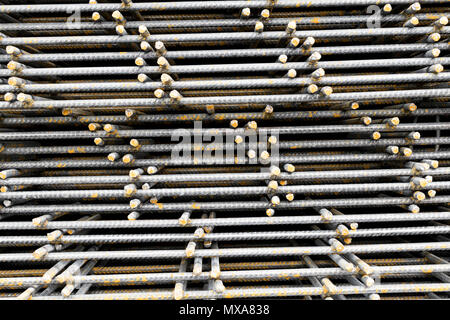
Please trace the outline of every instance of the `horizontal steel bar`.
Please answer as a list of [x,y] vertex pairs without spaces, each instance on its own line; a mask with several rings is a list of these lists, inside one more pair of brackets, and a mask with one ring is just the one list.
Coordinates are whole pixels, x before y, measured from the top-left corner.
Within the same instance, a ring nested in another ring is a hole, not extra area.
[[[385,124],[373,124],[369,126],[363,125],[332,125],[310,126],[261,127],[257,129],[257,133],[266,134],[303,134],[340,132],[345,133],[366,132],[370,133],[374,131],[387,132],[415,131],[444,130],[450,129],[450,122],[440,122],[438,123],[430,122],[428,123],[401,123],[394,128],[390,127]],[[29,132],[0,132],[0,140],[6,141],[8,140],[73,139],[93,139],[97,137],[114,137],[104,130],[92,132],[88,131],[59,131],[47,132],[43,131]],[[180,134],[180,129],[141,129],[131,130],[119,129],[118,132],[121,138],[158,137],[170,137],[174,134]],[[255,133],[255,131],[248,131],[244,128],[232,129],[221,128],[199,129],[182,128],[181,134],[192,135],[203,135],[214,136],[218,134],[229,134],[233,135]],[[450,96],[450,88],[448,91]]]
[[[161,82],[107,82],[70,83],[48,84],[29,84],[20,89],[29,93],[42,92],[48,93],[53,92],[63,93],[64,92],[92,92],[115,91],[142,91],[155,90],[159,88],[182,90],[199,89],[203,90],[241,88],[259,88],[298,87],[307,86],[312,84],[321,85],[349,85],[375,83],[387,84],[421,82],[444,82],[450,80],[450,72],[443,72],[438,74],[428,73],[375,75],[353,76],[326,76],[316,80],[306,77],[292,79],[280,78],[257,79],[209,80],[181,81],[177,81],[168,86],[163,85]],[[17,87],[6,85],[0,85],[0,92],[12,92],[19,91]],[[41,74],[42,69],[29,69],[33,72],[25,72],[26,75],[46,75],[46,71]],[[85,71],[92,75],[92,72],[105,74],[98,68],[86,68]],[[0,76],[5,76],[14,74],[8,70],[3,72],[0,71]],[[111,72],[116,73],[122,68],[118,67],[114,69],[106,68]],[[52,73],[58,73],[58,68],[53,69],[47,69]],[[59,75],[64,75],[66,71],[74,71],[63,69]],[[129,67],[137,72],[142,71]],[[447,62],[450,64],[450,58]],[[77,71],[75,74],[80,75]]]
[[[346,148],[367,147],[398,146],[408,145],[409,146],[423,146],[439,144],[450,144],[450,137],[442,137],[440,138],[424,138],[412,141],[400,138],[396,139],[386,139],[376,140],[362,139],[352,140],[348,139],[300,141],[287,141],[278,143],[278,148],[282,150],[287,149],[293,150],[315,148],[333,148],[348,147]],[[96,154],[100,153],[103,154],[112,152],[127,153],[152,152],[171,152],[176,144],[153,144],[151,145],[142,145],[137,151],[134,147],[127,145],[116,145],[96,146],[84,145],[57,147],[12,147],[6,146],[3,151],[0,151],[0,155],[48,154],[87,154],[91,153]],[[210,145],[202,145],[201,150],[208,151],[237,149],[236,144],[230,144]],[[185,147],[194,151],[194,146],[189,145]]]
[[[175,166],[184,165],[188,166],[213,165],[235,165],[235,158],[212,159],[211,161],[199,161],[188,157],[188,159],[171,159],[165,158],[143,159],[137,159],[131,164],[127,164],[119,161],[113,162],[106,160],[92,160],[88,159],[82,160],[53,160],[31,161],[4,161],[0,162],[0,169],[39,169],[88,168],[122,168],[156,166]],[[301,163],[359,162],[378,161],[404,161],[430,159],[446,159],[450,157],[450,151],[443,151],[437,152],[415,152],[410,156],[405,156],[391,155],[384,153],[352,153],[332,155],[328,154],[318,155],[292,154],[278,157],[271,157],[272,161],[283,164],[290,163],[294,164]],[[250,162],[245,159],[239,159],[241,164],[247,164]]]
[[34,124],[59,125],[96,122],[101,123],[129,123],[164,122],[168,121],[175,122],[206,121],[247,120],[268,120],[290,120],[297,119],[301,120],[316,119],[337,119],[350,118],[367,116],[372,117],[388,117],[401,116],[405,117],[439,115],[445,115],[450,113],[450,108],[445,108],[446,104],[442,103],[439,107],[433,108],[424,108],[422,107],[411,113],[406,113],[400,109],[356,110],[343,111],[339,110],[320,110],[313,113],[309,111],[283,111],[271,113],[270,118],[264,113],[260,112],[216,113],[211,115],[203,113],[185,114],[163,114],[137,115],[136,119],[130,119],[123,115],[98,115],[94,116],[62,117],[34,117],[6,118],[0,119],[0,123],[4,125],[26,125]]
[[[181,29],[185,30],[190,28],[227,27],[253,27],[259,20],[254,18],[242,19],[229,18],[227,19],[169,20],[141,21],[126,21],[127,28],[137,28],[142,25],[146,26],[149,30],[156,29]],[[111,21],[89,22],[84,21],[77,24],[73,24],[62,22],[32,23],[4,23],[0,25],[0,31],[14,31],[71,30],[105,30],[115,28],[116,23]],[[365,23],[371,19],[368,15],[348,15],[346,16],[322,16],[304,17],[298,18],[294,17],[290,18],[272,18],[266,21],[266,25],[271,27],[276,26],[281,26],[285,27],[290,21],[295,21],[298,27],[323,25],[324,24],[332,24],[351,25]],[[391,14],[389,15],[380,17],[380,23],[404,22],[406,16],[399,14]],[[423,14],[419,13],[414,15],[421,21],[434,21],[438,18],[446,15],[442,13],[433,13]]]
[[[287,39],[291,36],[283,31],[266,31],[261,33],[251,32],[195,33],[171,34],[152,34],[147,39],[152,42],[160,41],[170,43],[193,42],[218,41],[246,41]],[[371,37],[382,36],[382,37],[427,35],[435,31],[434,27],[428,27],[402,28],[343,29],[329,30],[303,30],[295,32],[291,35],[303,39],[309,37],[313,37],[317,39],[324,38],[338,38]],[[5,46],[10,45],[46,45],[97,44],[128,43],[136,43],[141,40],[140,36],[136,35],[95,36],[77,36],[55,37],[9,37],[0,39],[0,44]],[[446,34],[450,33],[450,27],[441,27],[439,33]]]
[[[369,183],[347,184],[329,184],[280,186],[274,190],[270,190],[267,186],[223,187],[175,188],[163,188],[161,189],[153,188],[146,190],[138,190],[132,195],[136,197],[157,197],[155,198],[175,196],[181,197],[186,196],[217,196],[240,195],[253,195],[280,194],[292,193],[296,194],[319,193],[332,193],[336,194],[349,193],[364,193],[388,191],[398,191],[417,190],[417,187],[408,182],[400,182],[396,183]],[[68,190],[34,191],[10,191],[0,193],[0,199],[7,200],[20,199],[29,200],[44,199],[48,200],[53,199],[79,199],[130,198],[125,193],[123,189],[94,189],[90,190]],[[450,181],[443,181],[441,182],[433,182],[422,188],[424,190],[450,190]]]
[[[119,10],[128,11],[147,10],[159,12],[167,10],[200,10],[223,9],[261,8],[267,7],[267,1],[263,0],[255,0],[253,1],[208,1],[170,2],[166,3],[154,2],[146,2],[134,3],[128,7],[124,6],[120,3],[75,4],[36,4],[24,6],[25,5],[4,5],[0,6],[0,12],[7,13],[52,13],[61,12],[65,13],[70,10],[70,12],[79,11],[79,12],[112,11]],[[327,7],[336,5],[335,0],[296,1],[298,0],[279,0],[274,4],[274,8],[286,8]],[[412,4],[414,0],[381,0],[377,1],[373,0],[342,0],[339,6],[367,6],[373,4]],[[445,0],[422,0],[422,4],[434,4],[445,3]]]
[[[165,273],[149,273],[127,274],[95,275],[74,275],[73,278],[74,283],[81,284],[87,283],[105,285],[124,285],[149,284],[182,281],[202,281],[210,279],[210,272],[203,272],[199,275],[194,275],[189,272],[169,272]],[[328,267],[326,268],[302,268],[290,269],[238,271],[237,270],[221,272],[221,280],[228,281],[244,280],[252,281],[265,279],[271,281],[285,281],[312,276],[319,277],[327,276],[330,277],[343,277],[349,275],[357,275],[357,271],[349,272],[339,268]],[[372,267],[375,274],[379,275],[388,274],[407,274],[417,272],[427,274],[431,274],[439,272],[450,272],[450,265],[446,264],[436,264],[434,265],[412,265]],[[41,277],[15,277],[13,278],[2,278],[1,286],[6,287],[23,287],[46,284]],[[58,284],[54,281],[49,284]]]
[[[327,239],[338,236],[335,230],[320,230],[318,231],[277,231],[255,232],[239,232],[215,233],[206,234],[199,239],[190,233],[139,234],[88,235],[64,235],[56,242],[63,244],[108,244],[127,243],[172,242],[207,241],[241,241],[248,240],[252,241],[263,240],[304,239],[312,239],[323,238]],[[432,226],[430,227],[379,228],[349,230],[349,236],[353,238],[360,237],[386,237],[398,235],[402,236],[417,235],[450,234],[450,226]],[[0,246],[4,247],[19,246],[35,246],[48,244],[50,240],[45,236],[8,236],[6,237],[0,237]]]
[[[140,228],[161,228],[182,227],[177,219],[156,219],[154,220],[117,220],[95,221],[50,221],[42,228],[47,230],[72,228],[79,229],[116,229],[125,228],[129,229]],[[317,224],[326,223],[320,215],[315,216],[287,216],[231,218],[199,219],[191,219],[188,225],[190,227],[217,226],[229,226],[270,225],[309,224]],[[338,215],[334,215],[332,219],[332,223],[371,222],[404,221],[448,220],[450,216],[450,212],[423,212],[415,214],[401,213],[358,214]],[[37,227],[30,222],[25,222],[17,221],[13,222],[7,221],[0,221],[0,230],[35,230]],[[34,209],[34,213],[46,213],[37,206],[29,206],[26,208],[21,207],[5,208],[1,209],[3,215],[5,210],[15,209],[16,212],[21,212],[21,210]],[[296,208],[313,207],[318,206],[325,207],[339,207],[338,205],[332,204],[325,204],[321,206],[320,201],[318,201],[307,206],[299,206]],[[66,206],[54,206],[53,211],[59,210],[64,211],[72,211]],[[89,212],[93,205],[85,205],[85,211],[79,205],[76,211]],[[410,199],[405,198],[399,200],[407,199],[403,203],[398,201],[393,205],[411,203]],[[129,210],[127,205],[122,205],[119,211],[128,212]],[[118,205],[108,205],[113,211]],[[145,205],[139,209],[146,213]],[[373,198],[381,203],[383,199],[378,198]],[[260,202],[262,209],[266,207],[264,203]],[[384,199],[388,204],[391,199]],[[52,206],[48,206],[49,213],[52,208]],[[249,209],[243,205],[242,210]],[[450,197],[445,197],[448,202]],[[176,211],[182,211],[182,209]]]
[[[289,173],[280,173],[278,177],[273,177],[269,172],[265,173],[246,172],[238,173],[219,173],[197,174],[166,174],[144,175],[136,179],[131,178],[127,175],[93,176],[74,176],[52,177],[11,177],[0,182],[3,185],[24,185],[31,184],[35,185],[58,184],[89,184],[106,183],[123,184],[137,181],[145,183],[194,181],[201,182],[226,181],[240,181],[267,180],[271,179],[278,180],[304,180],[344,178],[346,179],[362,177],[383,177],[410,176],[418,174],[412,169],[407,168],[403,169],[383,169],[361,170],[312,171],[305,171]],[[440,168],[423,171],[419,174],[424,176],[429,175],[435,176],[446,175],[450,175],[450,167],[440,167]]]
[[[77,259],[104,259],[113,260],[136,259],[173,259],[186,257],[186,250],[129,250],[125,251],[93,251],[71,252],[49,252],[41,261],[79,260]],[[215,249],[201,249],[195,250],[193,257],[249,257],[293,256],[304,255],[316,255],[333,254],[336,252],[329,246],[314,246],[310,247],[271,247],[249,248]],[[424,242],[422,243],[399,243],[360,245],[348,245],[339,253],[365,253],[396,252],[435,251],[448,250],[450,247],[450,242]],[[33,261],[35,259],[31,253],[0,253],[0,262],[25,261]]]
[[[41,76],[77,76],[88,75],[92,76],[105,75],[136,75],[141,73],[148,74],[160,74],[167,72],[179,74],[218,73],[257,72],[282,71],[286,72],[291,69],[300,70],[315,70],[320,67],[327,70],[344,69],[379,68],[398,68],[403,67],[418,68],[422,66],[428,66],[435,64],[450,65],[450,58],[446,57],[438,58],[408,58],[386,59],[355,60],[335,61],[320,61],[314,64],[307,62],[265,63],[225,64],[203,65],[176,65],[172,66],[167,71],[157,66],[135,66],[131,67],[125,66],[117,66],[114,68],[100,66],[95,68],[87,67],[56,68],[30,68],[24,69],[20,72],[20,76],[26,77]],[[298,85],[306,84],[304,79],[282,79],[278,80],[272,80],[276,83],[290,82],[294,85]],[[425,78],[428,80],[438,79],[442,76],[417,74],[419,75],[410,74],[409,78]],[[17,75],[14,71],[7,69],[0,69],[0,77],[8,77]],[[144,84],[135,82],[135,86],[148,87],[153,90],[155,83]],[[346,84],[344,79],[339,81],[339,77],[333,77],[337,84]],[[263,79],[259,82],[269,84],[270,79]],[[68,86],[76,87],[81,84],[69,84]],[[181,82],[182,88],[186,89],[186,85]],[[122,83],[120,86],[126,87],[127,83]],[[207,83],[204,83],[203,88],[207,87]],[[134,84],[129,84],[131,90]],[[27,85],[32,89],[34,85]],[[212,86],[213,89],[215,86],[211,80]],[[158,88],[162,85],[157,82]],[[178,86],[175,81],[174,87]],[[359,82],[363,79],[359,77]],[[448,79],[444,76],[444,80]]]
[[[309,55],[304,49],[281,48],[257,48],[253,49],[229,49],[225,50],[221,49],[213,50],[170,50],[164,56],[169,59],[199,59],[197,58],[219,59],[237,57],[249,57],[278,56],[284,54],[290,56]],[[87,61],[110,60],[133,60],[140,56],[146,59],[158,59],[157,53],[136,51],[134,52],[99,52],[91,53],[85,52],[63,53],[43,53],[25,54],[17,57],[18,61],[25,63],[29,62],[52,61]],[[393,44],[385,45],[381,44],[377,45],[364,45],[336,46],[328,47],[314,46],[314,50],[324,55],[341,54],[362,54],[392,52],[404,52],[425,51],[437,48],[441,50],[445,50],[449,48],[449,43],[438,42],[433,44],[425,43]],[[0,62],[10,62],[10,55],[0,54]]]

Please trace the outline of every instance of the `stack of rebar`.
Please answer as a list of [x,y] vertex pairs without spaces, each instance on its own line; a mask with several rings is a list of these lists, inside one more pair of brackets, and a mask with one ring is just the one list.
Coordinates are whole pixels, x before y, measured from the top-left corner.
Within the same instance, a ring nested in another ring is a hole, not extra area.
[[450,79],[449,32],[450,1],[446,0],[256,0],[252,1],[36,0],[0,0],[0,297],[6,299],[213,299],[229,298],[366,299],[444,299],[450,297]]

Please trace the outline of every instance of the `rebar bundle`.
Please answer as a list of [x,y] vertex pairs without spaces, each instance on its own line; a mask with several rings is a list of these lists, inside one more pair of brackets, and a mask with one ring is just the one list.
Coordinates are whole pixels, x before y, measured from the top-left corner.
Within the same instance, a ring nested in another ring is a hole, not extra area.
[[382,299],[450,299],[450,90],[449,0],[257,0],[253,1],[38,0],[0,0],[0,299],[152,299],[291,298],[311,300]]

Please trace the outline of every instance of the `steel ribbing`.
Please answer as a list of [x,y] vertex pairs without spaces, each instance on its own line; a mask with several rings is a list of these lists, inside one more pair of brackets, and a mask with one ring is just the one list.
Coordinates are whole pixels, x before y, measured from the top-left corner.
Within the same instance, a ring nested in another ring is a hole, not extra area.
[[[185,250],[128,250],[126,251],[94,251],[72,252],[49,252],[41,261],[48,261],[73,260],[84,259],[105,259],[112,260],[135,259],[173,259],[186,257]],[[316,255],[332,254],[336,252],[329,246],[314,246],[312,247],[271,247],[227,249],[201,249],[195,250],[194,257],[245,257],[249,256],[256,257]],[[395,252],[434,251],[448,250],[450,247],[450,242],[425,242],[423,243],[398,243],[367,245],[352,245],[346,246],[340,254],[351,253],[362,253]],[[30,261],[35,260],[32,254],[22,253],[6,253],[0,255],[0,262],[23,261]]]
[[[257,88],[298,87],[307,86],[311,84],[322,85],[346,85],[376,83],[403,83],[431,81],[432,82],[450,81],[450,73],[444,72],[437,75],[430,73],[384,75],[362,76],[328,76],[315,80],[308,78],[282,79],[255,79],[233,80],[177,81],[169,86],[165,86],[160,82],[145,82],[147,83],[134,82],[76,83],[48,84],[35,84],[25,85],[21,90],[31,93],[36,92],[86,92],[109,91],[138,91],[155,90],[159,88],[163,88],[180,90],[199,89],[218,89],[241,88]],[[14,92],[19,90],[14,86],[0,85],[0,92]],[[31,69],[33,73],[24,72],[23,76],[46,75],[45,71],[41,73],[42,69]],[[108,69],[108,72],[120,72],[120,68]],[[94,69],[84,69],[90,71],[101,72],[100,68]],[[136,72],[130,73],[140,73],[146,70],[134,69]],[[11,72],[5,71],[3,76],[12,75]],[[64,71],[75,72],[72,70],[65,70],[58,75],[65,75]],[[49,69],[53,72],[58,72],[58,69]],[[71,75],[80,75],[77,73]]]
[[212,120],[219,121],[234,120],[232,119],[243,120],[270,120],[315,119],[335,119],[359,117],[367,116],[372,117],[388,117],[401,116],[406,117],[436,115],[446,115],[450,110],[450,108],[445,108],[443,103],[439,108],[421,108],[411,113],[406,113],[400,109],[359,110],[344,111],[338,110],[332,111],[320,110],[313,113],[306,111],[275,112],[269,116],[261,112],[226,113],[204,114],[197,113],[191,114],[163,114],[139,115],[134,119],[129,119],[123,115],[115,115],[113,116],[107,115],[69,117],[39,117],[13,118],[11,117],[0,119],[0,123],[7,125],[48,124],[59,125],[96,122],[103,123],[112,123],[155,122],[162,122],[171,121],[175,122],[204,121]]
[[[5,185],[20,185],[33,184],[37,185],[50,184],[74,184],[78,183],[82,184],[111,183],[115,184],[136,182],[137,181],[145,183],[168,182],[199,181],[226,181],[265,180],[275,178],[269,173],[264,173],[244,172],[242,173],[221,173],[199,174],[167,174],[147,175],[134,179],[127,176],[122,176],[118,175],[112,176],[75,176],[53,177],[14,177],[1,181],[0,184]],[[282,173],[274,179],[278,180],[307,180],[324,179],[370,177],[410,176],[417,174],[411,169],[375,169],[371,170],[347,170],[325,171],[307,171],[288,173]],[[419,174],[426,176],[427,175],[437,176],[444,175],[450,175],[450,167],[440,167],[440,168],[423,171]]]
[[[450,89],[429,89],[425,90],[407,90],[385,91],[360,92],[340,93],[335,93],[326,98],[319,95],[299,94],[271,95],[240,96],[194,97],[186,97],[182,98],[181,104],[188,105],[229,104],[234,104],[253,103],[257,104],[272,103],[293,103],[323,101],[347,101],[376,99],[427,98],[442,98],[450,96]],[[153,98],[141,99],[99,99],[77,100],[64,100],[36,101],[33,105],[34,108],[46,108],[50,109],[57,108],[68,108],[111,107],[138,106],[163,106],[178,105],[172,100],[167,98],[161,99]],[[0,102],[0,109],[23,109],[23,105],[5,102]]]
[[[158,283],[184,281],[200,281],[210,279],[209,273],[205,272],[199,275],[195,275],[186,272],[182,273],[180,272],[174,273],[168,272],[166,273],[151,273],[99,275],[75,275],[73,279],[74,283],[82,283],[109,285],[114,284],[135,284]],[[287,281],[295,278],[315,276],[320,277],[327,276],[340,278],[349,275],[356,275],[358,272],[348,272],[339,268],[311,268],[289,269],[246,271],[225,271],[221,272],[221,279],[227,281],[270,279],[272,281]],[[450,272],[450,265],[446,264],[437,264],[435,265],[412,265],[372,267],[375,273],[380,275],[389,274],[427,273]],[[45,284],[41,277],[15,277],[13,278],[4,278],[0,286],[9,287],[25,287],[33,285],[40,285]]]
[[[111,152],[135,153],[150,152],[171,152],[176,144],[156,144],[154,145],[143,145],[137,150],[133,146],[122,145],[90,146],[89,145],[81,146],[49,147],[11,147],[7,146],[4,151],[0,151],[0,155],[14,155],[37,154],[87,154],[91,153],[96,154],[100,153],[103,154]],[[298,141],[288,141],[279,143],[279,149],[291,149],[293,150],[315,148],[362,147],[378,147],[394,145],[401,146],[405,145],[414,146],[423,146],[439,144],[450,144],[450,138],[446,137],[444,138],[423,138],[419,140],[409,141],[405,139],[396,139],[368,140],[352,140],[348,139],[340,140]],[[237,147],[233,144],[227,144],[221,145],[202,145],[201,149],[205,151],[236,149]],[[194,150],[193,146],[190,145],[186,148]]]
[[448,285],[450,238],[450,121],[450,86],[447,0],[320,0],[236,1],[232,0],[151,2],[135,1],[46,1],[42,4],[5,0],[0,5],[0,212],[0,260],[9,266],[0,273],[0,296],[7,299],[208,299],[266,297],[300,297],[305,300],[328,299],[446,298],[450,292]]
[[[108,160],[65,160],[27,161],[2,161],[0,164],[0,169],[8,169],[12,168],[19,169],[25,169],[50,168],[54,169],[69,168],[128,168],[153,166],[204,165],[212,165],[216,164],[223,165],[235,165],[235,158],[220,158],[215,160],[200,162],[193,159],[166,159],[156,158],[154,159],[137,159],[131,164],[126,164],[122,162],[112,162]],[[375,154],[360,154],[326,155],[306,155],[302,154],[273,157],[272,160],[279,163],[310,163],[333,162],[352,162],[385,161],[403,161],[429,159],[447,159],[450,155],[450,151],[443,151],[439,152],[416,152],[409,156],[400,156],[381,153]],[[240,163],[249,163],[247,159],[242,159]]]
[[[193,20],[137,21],[127,21],[126,26],[129,28],[137,28],[143,24],[149,29],[174,29],[179,28],[183,29],[209,27],[254,27],[258,19],[251,18],[249,19],[203,19]],[[116,22],[104,21],[98,22],[82,22],[76,25],[72,24],[58,22],[40,23],[27,23],[23,24],[15,23],[5,23],[0,25],[0,31],[31,31],[54,30],[97,30],[112,29],[116,26]],[[343,25],[348,24],[353,25],[370,21],[370,17],[363,15],[354,15],[350,16],[334,16],[306,17],[294,19],[284,18],[272,18],[266,22],[267,26],[285,26],[291,21],[296,21],[297,25],[302,26],[307,26],[321,24],[339,24]],[[381,23],[394,22],[404,22],[406,16],[399,14],[392,14],[390,15],[381,17]],[[442,13],[424,14],[419,14],[414,15],[421,21],[434,21],[437,17],[446,16]]]
[[[319,238],[326,239],[336,236],[336,232],[332,230],[328,231],[305,231],[265,232],[217,233],[207,234],[200,239],[190,234],[179,234],[175,233],[157,234],[126,234],[104,235],[65,235],[57,242],[63,244],[108,244],[131,243],[164,242],[169,241],[180,242],[199,241],[214,241],[275,240],[298,239],[315,239]],[[416,227],[394,228],[386,228],[360,229],[350,232],[351,238],[362,237],[381,237],[415,235],[450,234],[450,226],[434,226],[432,227]],[[7,237],[0,237],[0,246],[6,247],[15,246],[34,246],[48,244],[50,240],[45,236],[9,236]]]
[[[95,4],[66,4],[62,5],[56,4],[44,5],[29,5],[25,6],[21,5],[4,5],[0,6],[1,12],[10,13],[67,12],[66,10],[83,12],[125,10],[123,11],[148,10],[156,11],[167,10],[183,10],[226,9],[230,8],[239,9],[247,7],[252,8],[265,8],[268,1],[260,0],[254,1],[210,1],[206,2],[202,1],[178,2],[171,2],[162,4],[157,2],[150,2],[134,3],[129,7],[123,7],[120,3],[114,4],[109,3]],[[279,0],[274,4],[274,8],[322,7],[336,6],[336,3],[332,0],[298,1],[296,0]],[[415,3],[411,0],[351,0],[344,0],[340,2],[340,6],[366,6],[372,4],[401,4],[405,5]],[[446,0],[422,0],[422,4],[433,4],[446,3]]]
[[[256,48],[254,49],[207,50],[198,50],[170,51],[166,53],[165,57],[173,59],[217,58],[215,59],[238,57],[277,56],[284,54],[291,56],[307,55],[303,49],[279,48]],[[151,59],[157,59],[158,57],[155,53],[139,52],[103,52],[89,53],[82,52],[78,53],[66,53],[62,54],[56,53],[38,53],[31,55],[22,55],[16,58],[21,62],[58,61],[92,61],[113,59],[114,60],[133,60],[139,57]],[[402,52],[425,51],[435,48],[445,50],[449,48],[449,44],[445,43],[437,43],[431,44],[423,43],[411,43],[411,44],[369,45],[360,45],[327,47],[315,46],[314,50],[324,55],[339,54],[371,53],[372,52],[380,53],[385,52]],[[10,62],[10,56],[0,54],[0,62]]]
[[[444,65],[450,64],[450,58],[444,57],[440,58],[423,58],[389,59],[355,60],[335,61],[320,61],[315,64],[307,62],[268,63],[228,64],[202,65],[188,65],[172,66],[165,72],[194,74],[199,73],[221,73],[279,71],[287,71],[291,69],[300,70],[313,70],[320,68],[329,70],[336,69],[360,68],[413,67],[419,68],[422,66],[427,66],[438,63]],[[88,75],[92,76],[105,75],[136,75],[141,73],[150,74],[160,74],[166,71],[157,66],[127,67],[118,66],[114,68],[104,67],[89,68],[91,67],[65,68],[35,68],[24,69],[18,74],[23,77],[42,76],[75,76]],[[17,74],[10,70],[6,69],[0,69],[0,76],[5,77],[13,76]],[[294,85],[302,84],[302,79],[297,80],[287,79]],[[431,80],[439,78],[438,76],[429,75],[425,76],[421,75]],[[345,79],[341,80],[337,77],[334,79],[340,84],[346,84]],[[409,78],[421,77],[417,75],[409,75]],[[269,80],[261,80],[269,84]],[[128,84],[122,84],[125,88]],[[71,85],[75,87],[78,85]]]
[[[317,126],[299,126],[258,128],[256,133],[265,134],[271,134],[275,133],[282,134],[309,134],[313,133],[354,132],[369,132],[378,131],[382,132],[403,131],[420,131],[437,130],[441,129],[443,130],[450,129],[450,122],[441,122],[439,123],[418,123],[398,124],[395,128],[391,128],[383,124],[374,124],[369,126],[361,125],[339,125]],[[255,134],[256,132],[252,130],[247,131],[243,128],[239,129],[225,129],[221,128],[207,129],[197,129],[184,128],[180,129],[158,129],[136,130],[118,130],[119,138],[134,137],[171,137],[174,133],[181,132],[192,136],[201,134],[213,136],[217,134]],[[75,139],[103,137],[115,137],[105,131],[90,132],[88,131],[56,131],[54,132],[0,132],[0,139],[5,141],[10,140],[28,140],[51,139]],[[448,92],[450,96],[450,88]]]
[[[261,33],[249,32],[197,33],[186,33],[173,35],[171,34],[153,34],[147,39],[153,42],[159,41],[168,42],[188,42],[219,41],[243,41],[266,40],[275,40],[284,39],[289,37],[284,31],[266,31]],[[77,44],[105,44],[138,42],[141,40],[140,36],[131,35],[115,36],[97,36],[78,36],[56,37],[9,37],[0,39],[0,45],[52,45],[56,44],[60,45]],[[395,28],[351,29],[325,30],[307,30],[297,31],[291,35],[301,38],[313,37],[316,38],[327,38],[377,36],[383,36],[383,37],[404,35],[402,36],[424,35],[433,33],[436,30],[432,27],[417,27],[413,28]],[[443,27],[438,31],[443,34],[450,34],[450,27]]]
[[[67,229],[71,228],[82,229],[109,229],[132,228],[160,228],[181,227],[177,219],[160,219],[158,220],[137,220],[133,221],[121,220],[93,221],[49,221],[44,229]],[[192,227],[201,227],[206,225],[215,226],[225,226],[278,225],[301,224],[316,224],[325,223],[321,216],[301,216],[269,217],[233,218],[216,218],[212,220],[204,219],[192,219],[188,226]],[[332,223],[367,222],[410,221],[449,220],[450,212],[425,212],[427,213],[410,214],[402,213],[396,214],[392,213],[368,214],[353,214],[342,216],[333,216]],[[37,227],[30,222],[16,222],[0,221],[0,230],[35,230]],[[122,206],[122,212],[129,212],[128,206]],[[36,213],[44,213],[46,212],[33,207]],[[393,204],[403,204],[401,201]],[[332,207],[340,207],[333,204]],[[69,210],[62,208],[58,210]],[[450,201],[448,196],[446,201]],[[316,206],[321,204],[313,204]],[[14,207],[10,209],[18,209]],[[408,202],[403,203],[408,205]]]
[[[375,192],[417,190],[410,182],[403,183],[370,183],[346,184],[297,185],[281,186],[274,190],[270,190],[265,186],[239,187],[214,187],[192,188],[168,188],[160,189],[154,188],[147,190],[137,190],[133,196],[140,197],[162,197],[177,196],[181,197],[188,196],[208,196],[249,195],[281,194],[292,193],[299,194],[310,193],[366,193]],[[98,189],[90,190],[66,190],[44,191],[20,191],[4,192],[0,193],[0,199],[25,199],[29,200],[42,199],[78,199],[89,198],[93,199],[112,198],[129,198],[122,189],[111,190],[107,189],[102,190]],[[422,188],[425,190],[435,189],[436,190],[446,190],[450,189],[450,181],[433,182]]]

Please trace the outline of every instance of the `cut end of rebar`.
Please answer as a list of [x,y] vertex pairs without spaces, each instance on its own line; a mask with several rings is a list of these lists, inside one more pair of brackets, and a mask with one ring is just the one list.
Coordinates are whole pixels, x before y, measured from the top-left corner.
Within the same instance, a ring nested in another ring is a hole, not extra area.
[[157,173],[158,169],[156,166],[150,166],[147,168],[147,172],[149,175]]
[[141,207],[139,206],[143,203],[138,199],[132,199],[129,203],[129,207],[132,209],[137,209],[135,208]]
[[290,69],[289,71],[288,69],[287,76],[290,78],[295,78],[297,75],[297,73],[295,69]]
[[186,248],[185,253],[186,253],[186,257],[190,258],[194,256],[195,252],[196,244],[195,242],[189,242],[189,243]]
[[10,102],[16,99],[16,95],[14,93],[8,92],[4,94],[4,101],[9,102]]
[[132,147],[136,148],[140,146],[141,145],[138,139],[132,138],[134,139],[129,140],[131,141],[129,142]]
[[383,10],[384,13],[390,13],[392,10],[392,6],[391,4],[387,4],[385,5],[384,5],[382,10]]
[[250,8],[243,8],[241,11],[241,16],[244,17],[248,17],[250,16],[251,12]]
[[406,157],[410,157],[413,153],[412,149],[411,148],[403,147],[400,150],[402,155]]
[[415,214],[420,212],[420,207],[414,204],[411,205],[410,206],[409,204],[408,209],[410,212]]
[[293,193],[289,193],[287,194],[286,195],[286,199],[291,202],[291,201],[295,200],[293,199],[295,198]]
[[416,191],[415,193],[414,191],[413,198],[416,200],[421,201],[425,199],[425,195],[424,193],[420,191]]
[[32,253],[32,256],[36,259],[43,259],[46,255],[47,257],[48,252],[46,248],[42,247],[37,249]]
[[89,131],[93,132],[98,130],[101,129],[101,125],[97,123],[89,123],[88,128]]
[[129,164],[130,163],[134,161],[134,156],[130,154],[125,154],[127,155],[124,155],[122,159],[123,163]]
[[284,168],[284,170],[290,173],[296,172],[295,171],[295,166],[292,164],[288,164],[290,163],[286,164],[285,164],[283,168]]
[[313,94],[317,92],[319,90],[318,86],[314,84],[309,84],[311,85],[308,85],[307,89],[307,93],[309,94]]
[[270,156],[269,152],[265,151],[262,151],[264,152],[261,152],[260,157],[262,160],[267,160],[271,157]]
[[[141,57],[137,57],[135,60],[135,64],[140,67],[145,65],[146,64],[144,59]],[[139,74],[138,77],[139,79]]]
[[417,110],[417,105],[414,103],[408,103],[407,105],[406,103],[405,109],[406,111],[413,112]]
[[97,21],[101,20],[101,16],[99,12],[93,12],[91,18],[92,16],[92,20]]
[[167,68],[169,67],[169,63],[167,59],[164,57],[160,57],[157,59],[157,63],[159,67],[163,68]]
[[295,37],[291,39],[289,43],[289,46],[293,48],[296,48],[300,43],[300,39],[296,37]]
[[169,94],[170,98],[174,100],[179,101],[182,99],[182,95],[176,90],[171,90]]
[[137,186],[133,184],[129,184],[125,186],[124,187],[124,192],[126,196],[130,196],[136,193],[137,191]]
[[104,140],[101,138],[98,137],[94,139],[94,141],[95,145],[99,146],[103,146],[104,144]]
[[129,215],[128,213],[127,219],[131,221],[137,220],[140,215],[140,213],[135,211],[131,212]]
[[280,55],[278,58],[278,61],[282,63],[283,64],[287,63],[288,59],[288,58],[287,56],[283,54],[284,55]]
[[257,22],[256,23],[254,29],[254,31],[259,33],[263,32],[264,28],[264,24],[260,21],[259,21]]
[[271,180],[268,184],[268,188],[272,190],[276,190],[278,189],[278,185],[277,181],[273,180]]
[[63,236],[63,232],[59,230],[56,230],[50,233],[47,233],[47,237],[48,241],[53,242],[55,242],[61,240],[62,236]]
[[333,92],[333,91],[332,87],[328,86],[324,87],[320,90],[321,95],[326,97],[330,96]]
[[274,145],[278,142],[278,138],[275,136],[270,136],[268,139],[268,143],[272,145]]
[[381,136],[380,132],[376,131],[374,132],[373,132],[371,136],[373,140],[378,140],[382,137]]
[[176,283],[174,291],[174,298],[175,300],[179,300],[183,299],[184,295],[183,284],[181,283]]
[[280,204],[281,201],[279,197],[278,196],[275,196],[271,197],[271,201],[270,199],[271,204],[275,206]]

